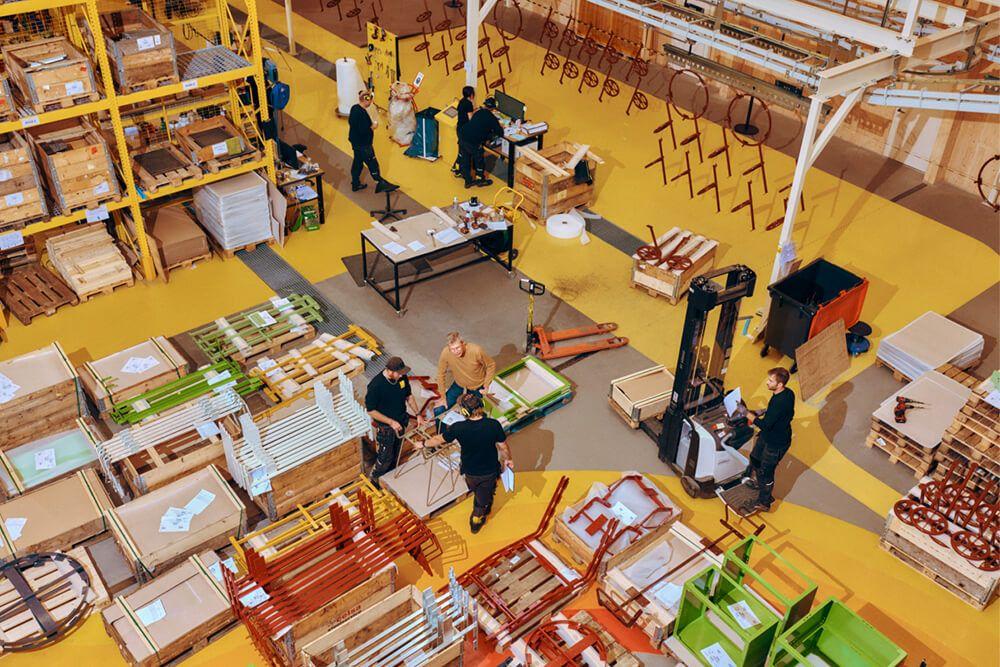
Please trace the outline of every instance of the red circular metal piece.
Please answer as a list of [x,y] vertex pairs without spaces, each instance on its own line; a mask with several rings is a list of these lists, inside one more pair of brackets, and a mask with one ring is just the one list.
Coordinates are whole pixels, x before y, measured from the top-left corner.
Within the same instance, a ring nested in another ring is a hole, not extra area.
[[543,36],[550,37],[548,38],[553,39],[559,35],[559,29],[557,25],[553,22],[547,19],[543,26],[542,30]]
[[426,11],[421,13],[416,16],[416,22],[421,23],[426,21],[431,18],[432,12],[430,11]]
[[452,23],[450,19],[445,19],[434,26],[435,32],[449,29],[451,27]]
[[649,104],[648,99],[644,93],[640,91],[634,91],[631,101],[632,105],[641,110],[646,110]]
[[556,54],[550,52],[545,54],[544,61],[544,65],[546,68],[554,70],[559,68],[561,66],[561,62],[559,58]]
[[616,81],[609,78],[605,80],[602,89],[602,93],[606,94],[610,97],[617,97],[620,93],[620,89]]
[[1000,153],[985,161],[979,170],[976,181],[978,192],[985,203],[990,206],[996,211],[1000,212],[1000,194],[996,195],[994,200],[991,201],[984,190],[984,181],[983,176],[988,166],[994,162],[1000,162]]
[[566,77],[566,78],[575,79],[579,76],[579,72],[578,68],[574,62],[568,59],[564,62],[562,75]]
[[621,61],[624,54],[620,51],[616,49],[609,44],[605,48],[605,56],[610,64],[612,65],[616,64]]
[[674,270],[686,270],[692,267],[692,262],[688,257],[680,255],[672,255],[666,259],[666,263],[669,269]]
[[429,42],[424,41],[418,44],[414,47],[414,52],[421,52],[429,48]]
[[517,30],[512,33],[505,32],[501,26],[502,22],[498,15],[498,11],[503,4],[506,12],[506,3],[497,2],[494,6],[493,13],[494,26],[500,35],[502,40],[507,41],[512,41],[519,37],[523,29],[523,14],[518,0],[513,0],[513,7],[517,15]]
[[921,506],[917,503],[907,497],[896,502],[893,507],[894,514],[904,523],[908,525],[913,525],[913,519],[912,514],[914,510]]
[[648,262],[659,261],[661,258],[661,251],[658,247],[650,245],[642,245],[637,251],[637,255],[640,260]]
[[592,56],[596,54],[601,48],[600,44],[589,35],[584,39],[582,48],[588,55]]
[[596,73],[588,69],[584,73],[582,79],[582,83],[586,84],[588,87],[593,88],[597,86],[600,81]]
[[[703,77],[696,71],[684,68],[676,71],[671,78],[668,86],[667,95],[667,99],[673,106],[679,115],[686,120],[700,119],[704,116],[708,109],[710,102],[710,95],[708,87]],[[675,100],[674,84],[680,75],[685,73],[690,74],[696,78],[705,94],[704,106],[697,113],[693,108],[690,114],[685,113]]]
[[[771,134],[773,125],[771,113],[767,104],[759,98],[740,92],[733,99],[728,106],[726,114],[726,126],[731,130],[733,135],[739,143],[745,146],[754,147],[758,145],[764,144]],[[736,104],[743,98],[750,98],[749,104],[756,100],[765,113],[767,118],[767,129],[763,132],[759,132],[754,136],[760,139],[756,141],[749,141],[745,140],[744,136],[734,131],[734,126],[737,124],[733,122],[732,113]]]
[[960,531],[952,534],[950,540],[953,550],[967,560],[978,561],[987,559],[991,554],[992,550],[989,542],[979,535],[970,531]]
[[946,517],[938,511],[934,509],[921,506],[912,511],[911,516],[913,523],[912,525],[922,532],[931,536],[944,534],[948,528],[948,521]]

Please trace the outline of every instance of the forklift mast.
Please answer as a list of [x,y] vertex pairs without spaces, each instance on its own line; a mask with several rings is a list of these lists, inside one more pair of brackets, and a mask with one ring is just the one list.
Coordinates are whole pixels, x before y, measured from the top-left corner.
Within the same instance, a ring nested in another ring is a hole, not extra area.
[[[742,298],[753,295],[757,275],[745,265],[733,265],[708,272],[694,278],[689,288],[687,309],[670,402],[662,417],[662,429],[658,438],[659,458],[665,462],[674,464],[678,449],[684,420],[702,411],[717,406],[724,396],[725,379]],[[721,308],[713,345],[707,365],[703,364],[700,355],[709,314],[717,307]],[[725,286],[716,280],[725,276]],[[692,466],[694,461],[689,460],[684,468]]]

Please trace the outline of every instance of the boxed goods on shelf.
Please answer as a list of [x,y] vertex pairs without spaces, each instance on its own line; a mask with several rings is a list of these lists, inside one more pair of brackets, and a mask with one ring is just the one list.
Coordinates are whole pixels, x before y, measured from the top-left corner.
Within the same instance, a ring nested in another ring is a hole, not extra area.
[[23,43],[11,44],[0,49],[12,82],[16,85],[26,102],[37,112],[72,106],[80,101],[96,101],[98,96],[91,62],[63,36]]
[[100,15],[101,29],[105,39],[109,60],[112,66],[112,73],[120,91],[126,93],[149,89],[179,81],[176,59],[176,52],[172,33],[140,9],[131,8],[115,11],[105,12]]
[[63,214],[81,208],[92,209],[102,202],[120,199],[120,188],[108,145],[97,129],[85,120],[70,120],[46,125],[28,132],[40,166],[45,175],[51,196]]
[[[27,223],[40,219],[49,213],[41,184],[41,178],[36,166],[29,143],[21,133],[11,133],[0,137],[0,232],[23,227]],[[0,120],[2,120],[2,108],[0,108]]]

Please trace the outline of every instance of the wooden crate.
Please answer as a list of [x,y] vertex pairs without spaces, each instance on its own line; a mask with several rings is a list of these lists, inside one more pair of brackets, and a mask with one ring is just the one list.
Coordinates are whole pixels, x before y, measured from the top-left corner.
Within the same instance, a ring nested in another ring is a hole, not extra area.
[[[11,449],[0,450],[0,465],[3,469],[3,478],[0,490],[4,498],[11,498],[73,475],[78,470],[97,467],[97,456],[91,444],[90,434],[98,428],[88,415],[78,419],[75,427],[62,432],[45,436]],[[51,459],[48,465],[39,466],[39,457],[47,458],[50,454]]]
[[[657,245],[661,250],[661,260],[645,262],[636,253],[632,257],[633,262],[631,277],[632,287],[640,288],[654,296],[665,297],[672,305],[676,305],[685,294],[692,279],[697,275],[714,267],[718,242],[690,231],[675,227],[657,238]],[[668,258],[675,255],[687,258],[691,262],[691,266],[685,269],[670,269],[667,263]]]
[[664,367],[659,365],[612,380],[609,392],[609,403],[615,412],[633,429],[638,429],[641,422],[649,418],[660,418],[668,405],[674,382],[674,376]]
[[211,118],[200,120],[177,129],[175,133],[178,143],[193,163],[201,166],[213,174],[226,167],[234,166],[259,159],[261,154],[251,147],[243,136],[224,115]]
[[15,269],[0,282],[0,300],[22,324],[28,325],[36,317],[42,315],[48,316],[54,314],[61,306],[78,304],[79,299],[69,286],[54,274],[37,263],[32,263]]
[[55,109],[69,107],[78,103],[96,101],[99,97],[90,61],[63,36],[4,46],[0,49],[11,80],[24,98],[26,103],[39,113]]
[[941,544],[932,537],[903,522],[890,509],[879,544],[891,554],[917,570],[936,583],[972,606],[980,610],[985,609],[997,594],[1000,572],[988,572],[980,569],[954,551],[949,545]]
[[[78,370],[82,387],[101,415],[105,415],[118,403],[166,384],[187,374],[188,362],[167,338],[159,336],[99,359],[84,363]],[[143,360],[155,362],[149,369],[132,365]]]
[[[125,661],[137,667],[157,667],[168,664],[175,664],[189,657],[236,625],[236,620],[222,584],[211,574],[210,567],[222,567],[214,553],[200,556],[193,556],[165,574],[133,591],[115,598],[114,603],[102,612],[102,618],[107,634],[117,645]],[[145,624],[136,612],[159,601],[166,615],[161,619]]]
[[529,216],[542,222],[552,215],[566,212],[573,208],[589,205],[594,199],[594,183],[576,183],[574,177],[575,160],[587,159],[592,178],[601,159],[586,151],[577,158],[578,150],[587,148],[571,142],[560,142],[536,151],[521,148],[519,158],[516,162],[514,189],[525,196],[520,208]]
[[118,287],[134,285],[133,273],[113,239],[101,224],[72,231],[47,239],[46,248],[52,265],[83,302],[99,294],[108,294]]
[[202,170],[198,167],[181,151],[175,146],[168,142],[160,142],[146,147],[141,150],[131,152],[133,170],[142,188],[151,193],[155,193],[160,187],[179,187],[188,180],[202,177]]
[[114,78],[120,92],[128,93],[151,89],[179,82],[176,58],[176,51],[172,33],[144,12],[135,8],[100,13],[100,21]]
[[19,229],[31,222],[39,220],[48,214],[48,209],[42,186],[42,180],[35,163],[30,144],[21,133],[14,132],[0,137],[0,233],[13,229]]
[[17,117],[15,102],[13,97],[9,80],[6,75],[0,73],[0,122],[10,121]]
[[43,348],[0,363],[0,375],[17,386],[12,399],[0,404],[0,449],[9,449],[47,435],[72,429],[82,413],[82,398],[78,393],[78,380],[74,370],[61,346],[57,342]]
[[41,169],[45,175],[50,195],[63,214],[82,208],[91,209],[106,201],[118,201],[122,196],[108,144],[99,132],[88,121],[71,119],[60,123],[49,124],[28,133]]

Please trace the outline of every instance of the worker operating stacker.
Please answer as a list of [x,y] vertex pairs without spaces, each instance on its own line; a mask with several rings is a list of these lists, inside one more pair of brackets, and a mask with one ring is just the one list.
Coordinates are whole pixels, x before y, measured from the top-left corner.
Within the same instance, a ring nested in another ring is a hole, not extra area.
[[788,369],[777,367],[769,370],[766,383],[767,389],[773,393],[765,411],[761,417],[752,412],[748,413],[748,422],[760,430],[749,458],[750,461],[745,474],[744,484],[758,491],[758,497],[754,504],[747,508],[747,512],[769,511],[774,499],[772,493],[774,485],[774,476],[778,465],[791,446],[791,423],[794,417],[795,394],[787,385],[790,375]]

